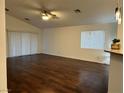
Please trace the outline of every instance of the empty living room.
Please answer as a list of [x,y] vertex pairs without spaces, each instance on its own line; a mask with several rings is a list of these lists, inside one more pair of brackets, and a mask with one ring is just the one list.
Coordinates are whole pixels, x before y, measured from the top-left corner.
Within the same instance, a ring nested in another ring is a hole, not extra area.
[[123,0],[24,0],[0,0],[0,46],[0,93],[123,93]]

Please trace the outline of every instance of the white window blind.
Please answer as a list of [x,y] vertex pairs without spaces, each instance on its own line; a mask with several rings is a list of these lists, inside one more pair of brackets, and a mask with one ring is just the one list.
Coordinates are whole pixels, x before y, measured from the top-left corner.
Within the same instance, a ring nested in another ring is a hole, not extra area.
[[94,49],[104,49],[105,39],[105,32],[103,31],[84,31],[82,32],[81,33],[81,48],[85,48]]

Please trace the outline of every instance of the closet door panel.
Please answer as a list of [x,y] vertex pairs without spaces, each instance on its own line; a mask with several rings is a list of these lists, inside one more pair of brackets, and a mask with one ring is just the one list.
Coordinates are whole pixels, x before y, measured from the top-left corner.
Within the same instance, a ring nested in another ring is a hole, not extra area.
[[38,35],[36,34],[31,34],[31,54],[35,54],[38,53]]
[[38,53],[38,34],[33,33],[19,32],[8,32],[7,36],[8,34],[7,42],[8,42],[7,46],[8,44],[8,56],[11,57],[25,55],[35,54]]
[[15,39],[15,44],[16,56],[21,56],[21,50],[22,52],[21,45],[21,33],[17,32],[14,34],[16,34]]
[[29,55],[30,53],[30,33],[22,33],[21,35],[22,45],[21,43],[22,51],[21,50],[22,54],[23,55]]
[[18,32],[8,32],[8,42],[7,40],[8,44],[8,55],[9,57],[20,56],[21,54],[21,34]]
[[9,50],[8,48],[9,54],[8,52],[9,57],[11,57],[15,55],[15,46],[14,39],[15,41],[14,37],[15,39],[15,34],[12,32],[8,32],[8,46]]

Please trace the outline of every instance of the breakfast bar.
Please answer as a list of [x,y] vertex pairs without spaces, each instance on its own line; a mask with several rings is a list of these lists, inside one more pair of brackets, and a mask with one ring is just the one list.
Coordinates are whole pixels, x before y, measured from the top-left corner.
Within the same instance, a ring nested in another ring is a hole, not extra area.
[[109,75],[109,82],[108,89],[108,93],[123,93],[123,51],[119,50],[105,50],[105,52],[109,52],[111,54],[110,59]]

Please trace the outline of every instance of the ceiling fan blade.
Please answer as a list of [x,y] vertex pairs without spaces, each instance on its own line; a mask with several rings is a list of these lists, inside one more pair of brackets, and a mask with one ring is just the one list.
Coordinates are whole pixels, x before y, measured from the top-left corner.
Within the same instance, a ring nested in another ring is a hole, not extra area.
[[52,18],[55,19],[59,19],[59,17],[55,16],[57,15],[52,14]]

